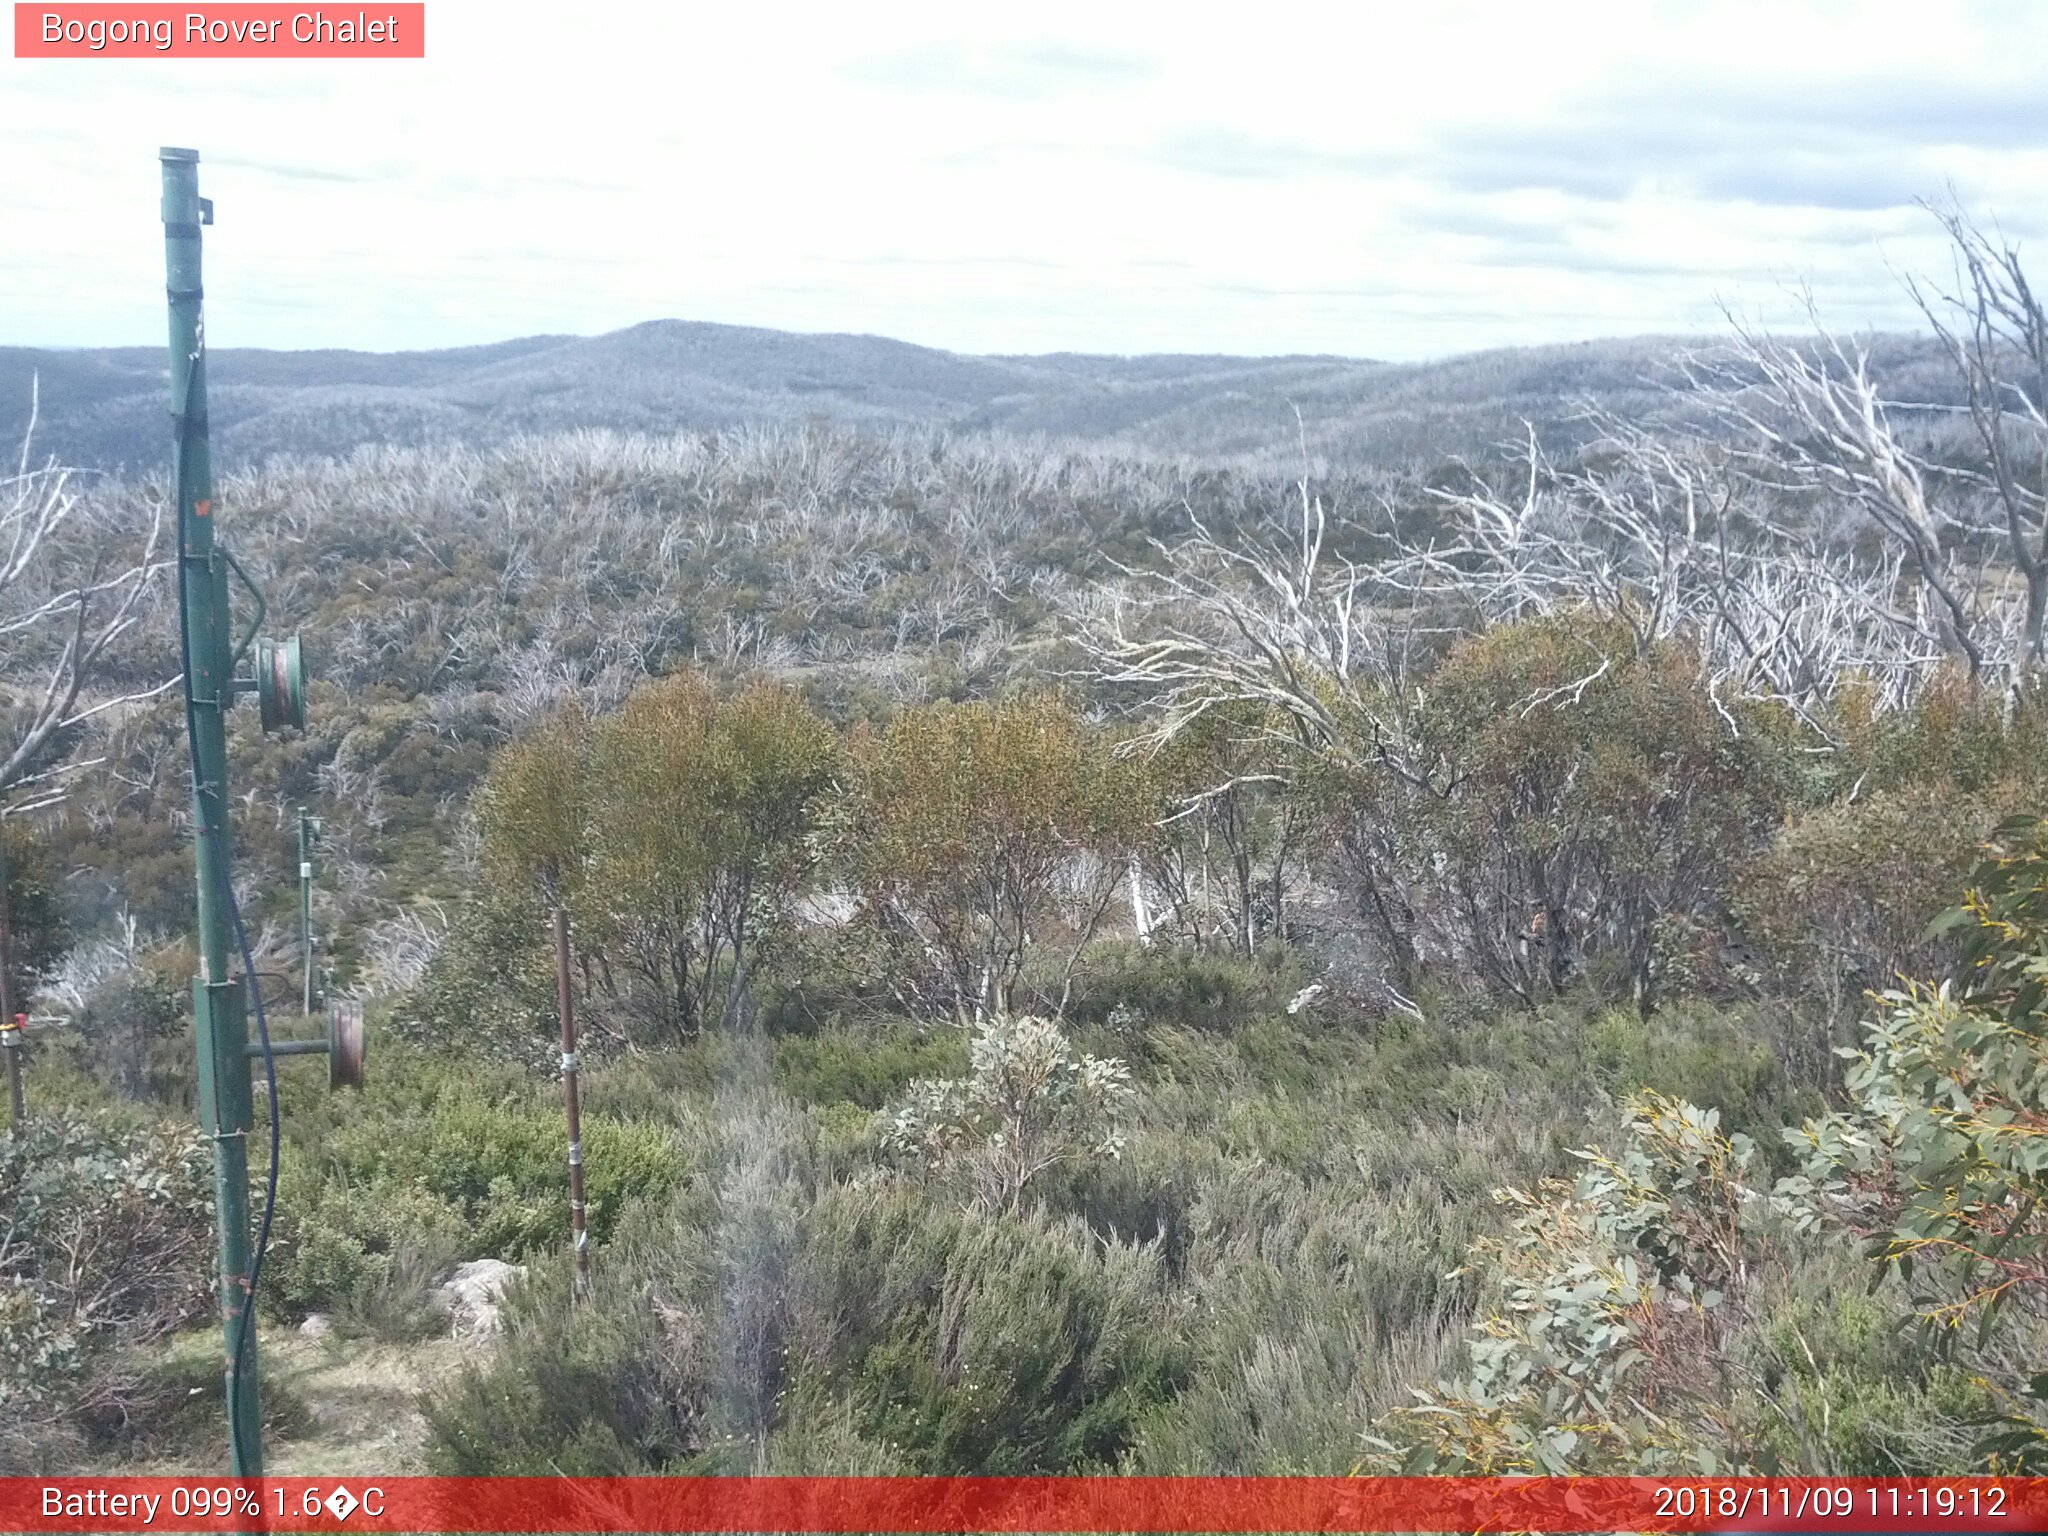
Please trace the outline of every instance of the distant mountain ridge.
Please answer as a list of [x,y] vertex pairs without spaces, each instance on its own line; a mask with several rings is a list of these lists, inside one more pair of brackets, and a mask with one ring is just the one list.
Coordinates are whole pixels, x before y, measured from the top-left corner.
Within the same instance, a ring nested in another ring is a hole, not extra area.
[[[1521,417],[1554,422],[1568,399],[1588,393],[1627,412],[1653,409],[1663,397],[1653,380],[1682,340],[1643,338],[1496,351],[1413,365],[1325,356],[1088,355],[972,356],[872,336],[800,333],[664,319],[593,337],[542,335],[477,347],[394,353],[225,349],[209,354],[211,420],[216,463],[228,468],[278,454],[341,456],[366,443],[489,442],[514,434],[596,427],[655,433],[814,419],[869,427],[916,426],[1029,435],[1210,459],[1298,454],[1297,408],[1313,452],[1334,459],[1404,464],[1483,450],[1517,431]],[[160,347],[86,350],[0,348],[0,445],[18,444],[35,376],[43,397],[36,451],[87,467],[153,469],[167,458],[166,360]]]

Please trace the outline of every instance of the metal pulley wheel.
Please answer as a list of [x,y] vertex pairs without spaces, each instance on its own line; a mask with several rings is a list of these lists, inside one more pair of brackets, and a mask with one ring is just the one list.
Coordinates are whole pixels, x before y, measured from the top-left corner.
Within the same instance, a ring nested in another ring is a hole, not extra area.
[[264,638],[256,640],[254,666],[263,732],[270,733],[289,727],[303,729],[306,723],[305,689],[306,683],[300,637],[295,634],[281,641]]
[[331,1004],[329,1014],[328,1056],[331,1088],[360,1088],[364,1085],[366,1038],[363,1010],[359,1002],[339,1000]]

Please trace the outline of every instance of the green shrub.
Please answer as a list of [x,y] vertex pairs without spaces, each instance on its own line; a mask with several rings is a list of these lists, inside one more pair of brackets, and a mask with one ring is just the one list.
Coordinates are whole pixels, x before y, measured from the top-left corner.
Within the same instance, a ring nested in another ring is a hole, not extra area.
[[56,841],[39,835],[28,820],[0,821],[0,838],[4,838],[4,848],[0,848],[0,863],[7,875],[6,897],[10,920],[8,996],[18,1000],[28,998],[69,948],[72,939],[68,910],[60,892],[65,862]]
[[398,1038],[437,1051],[463,1051],[473,1058],[517,1062],[538,1068],[558,1035],[554,973],[543,908],[511,889],[492,887],[460,908],[418,988],[400,1000],[391,1021]]
[[643,1297],[621,1298],[620,1289],[608,1287],[596,1305],[570,1306],[565,1269],[549,1269],[535,1274],[507,1300],[505,1333],[490,1356],[470,1363],[422,1401],[429,1432],[429,1470],[448,1476],[615,1476],[679,1470],[682,1459],[694,1448],[704,1382],[677,1373],[675,1351]]
[[834,1190],[812,1208],[799,1260],[793,1340],[798,1356],[797,1375],[851,1406],[861,1436],[896,1448],[917,1471],[933,1474],[1031,1474],[1107,1470],[1124,1454],[1145,1415],[1174,1392],[1186,1369],[1181,1312],[1167,1286],[1156,1245],[1101,1241],[1079,1222],[1029,1215],[1001,1218],[931,1206],[910,1192],[882,1196]]
[[1746,1183],[1755,1148],[1746,1137],[1721,1133],[1715,1112],[1647,1095],[1632,1105],[1627,1138],[1613,1155],[1592,1149],[1576,1184],[1551,1179],[1532,1193],[1506,1187],[1495,1196],[1515,1213],[1511,1235],[1478,1243],[1475,1253],[1494,1275],[1499,1297],[1472,1339],[1466,1370],[1381,1420],[1375,1442],[1386,1464],[1412,1472],[1494,1475],[1711,1472],[1748,1466],[1743,1409],[1724,1376],[1701,1367],[1722,1358],[1753,1299],[1763,1247],[1782,1213]]
[[1987,798],[1939,782],[1883,789],[1851,802],[1796,815],[1743,874],[1735,891],[1734,908],[1739,920],[1795,991],[1838,1008],[1859,1001],[1864,991],[1889,989],[1903,976],[1940,974],[1952,960],[1953,944],[1928,933],[1931,922],[1954,901],[2000,813]]
[[814,1035],[781,1037],[774,1045],[775,1082],[800,1102],[823,1105],[850,1103],[872,1110],[881,1108],[917,1078],[959,1074],[967,1064],[966,1036],[952,1027],[923,1028],[900,1025],[894,1029],[828,1030]]
[[191,1082],[194,1052],[187,1032],[191,998],[189,973],[175,950],[142,964],[126,966],[89,992],[72,1017],[69,1034],[82,1048],[82,1057],[97,1077],[125,1098],[159,1102],[176,1099],[175,1089]]
[[1902,1316],[1896,1288],[1869,1289],[1867,1260],[1852,1250],[1837,1244],[1797,1255],[1750,1336],[1738,1344],[1731,1366],[1755,1377],[1761,1399],[1753,1433],[1761,1464],[1818,1476],[1942,1476],[1970,1466],[1981,1422],[1996,1408],[1996,1396],[1976,1374],[1940,1357]]
[[265,1271],[264,1304],[283,1317],[296,1319],[314,1311],[331,1314],[344,1330],[403,1340],[425,1336],[445,1327],[445,1318],[429,1303],[429,1289],[457,1261],[467,1256],[462,1213],[422,1189],[387,1184],[358,1188],[337,1177],[323,1182],[319,1165],[299,1157],[286,1163],[280,1182],[280,1210]]
[[1230,953],[1194,950],[1161,942],[1149,946],[1120,940],[1101,943],[1089,950],[1084,968],[1079,974],[1066,1015],[1077,1025],[1102,1026],[1125,1020],[1139,1028],[1150,1022],[1169,1022],[1187,1028],[1226,1032],[1250,1018],[1277,1010],[1309,980],[1300,956],[1280,945],[1269,945],[1250,961]]
[[766,1439],[760,1460],[762,1476],[902,1476],[914,1471],[901,1451],[863,1435],[857,1413],[848,1405],[808,1391],[790,1394],[784,1419]]
[[810,1126],[785,1103],[740,1097],[706,1131],[696,1155],[700,1174],[663,1206],[643,1203],[624,1215],[615,1241],[601,1258],[593,1301],[568,1313],[566,1263],[545,1260],[506,1310],[508,1330],[497,1351],[435,1397],[429,1413],[435,1466],[480,1476],[559,1467],[564,1471],[745,1471],[782,1412],[791,1293],[802,1238],[797,1223],[813,1180]]
[[[1391,1404],[1404,1381],[1431,1363],[1444,1314],[1459,1305],[1460,1286],[1444,1279],[1470,1235],[1442,1195],[1433,1161],[1444,1149],[1435,1142],[1397,1164],[1391,1144],[1374,1180],[1360,1167],[1311,1182],[1277,1167],[1241,1159],[1202,1169],[1184,1213],[1175,1267],[1190,1297],[1188,1381],[1146,1418],[1127,1462],[1130,1471],[1157,1475],[1343,1475],[1359,1461],[1359,1428]],[[1170,1149],[1140,1145],[1132,1153],[1154,1167],[1172,1157]]]
[[121,1362],[121,1352],[215,1313],[211,1160],[198,1131],[128,1115],[45,1113],[0,1140],[0,1351],[0,1462],[28,1467],[44,1456],[63,1457],[87,1410],[120,1412],[137,1390]]
[[1774,1169],[1784,1170],[1777,1132],[1785,1124],[1820,1108],[1819,1090],[1831,1073],[1821,1037],[1782,1010],[1712,1004],[1698,998],[1672,1003],[1647,1019],[1631,1010],[1605,1010],[1587,1024],[1583,1047],[1592,1079],[1616,1101],[1647,1092],[1687,1102],[1714,1106],[1728,1130],[1743,1132],[1759,1143],[1758,1152]]
[[2001,1337],[2040,1340],[2048,1312],[2048,1119],[2042,1112],[2042,1084],[2048,1080],[2048,823],[2026,816],[2000,827],[1993,857],[1978,868],[1967,902],[1943,921],[1960,939],[1963,988],[1915,983],[1886,994],[1845,1077],[1848,1103],[1785,1134],[1806,1159],[1806,1172],[1785,1184],[1814,1229],[1843,1228],[1863,1240],[1909,1287],[1935,1338],[1952,1345],[1972,1320],[1984,1377],[2004,1401],[2003,1423],[1978,1446],[1998,1471],[2048,1469],[2048,1374],[2015,1367],[1992,1347]]
[[[1584,613],[1562,613],[1485,630],[1459,639],[1427,680],[1414,707],[1389,703],[1387,713],[1408,719],[1403,770],[1368,765],[1327,783],[1346,876],[1359,887],[1359,909],[1406,973],[1428,955],[1438,971],[1461,969],[1501,992],[1535,1002],[1583,981],[1648,1005],[1662,985],[1655,963],[1659,925],[1678,918],[1716,916],[1734,872],[1776,825],[1795,783],[1791,729],[1779,709],[1710,697],[1699,652],[1678,639],[1643,644],[1625,622]],[[1385,744],[1367,741],[1354,754],[1359,764],[1375,765]]]
[[1032,1182],[1051,1169],[1083,1159],[1119,1156],[1123,1138],[1117,1122],[1134,1096],[1123,1061],[1077,1053],[1059,1026],[1042,1018],[998,1016],[980,1022],[971,1041],[967,1076],[951,1079],[925,1079],[913,1084],[905,1103],[878,1120],[883,1145],[905,1165],[921,1174],[961,1176],[978,1204],[989,1210],[1014,1210]]
[[1833,777],[1841,788],[1879,792],[1935,785],[1967,795],[1985,795],[2007,784],[2038,785],[2048,767],[2048,710],[2038,690],[2027,690],[2011,701],[2002,692],[1974,683],[1962,669],[1949,667],[1930,678],[1903,710],[1878,711],[1872,691],[1849,678],[1837,697],[1832,725],[1841,742]]
[[1103,1242],[1074,1220],[987,1217],[933,1206],[908,1190],[813,1188],[799,1121],[770,1106],[752,1107],[728,1125],[710,1188],[692,1188],[663,1212],[642,1206],[608,1253],[593,1304],[569,1309],[560,1262],[545,1263],[509,1307],[501,1347],[434,1394],[428,1409],[435,1469],[473,1475],[524,1472],[744,1472],[795,1466],[817,1471],[1008,1472],[1108,1471],[1128,1447],[1144,1414],[1172,1393],[1182,1368],[1179,1317],[1154,1246]]
[[756,1024],[766,1033],[779,1037],[840,1030],[855,1031],[887,1025],[900,1016],[901,1006],[890,984],[888,942],[871,923],[791,924],[778,934],[777,943],[760,951],[755,975],[757,1000]]
[[[281,1073],[286,1140],[272,1253],[266,1268],[265,1301],[282,1318],[326,1311],[343,1330],[403,1340],[444,1326],[428,1292],[454,1262],[481,1257],[524,1259],[566,1246],[569,1236],[565,1128],[559,1086],[512,1065],[427,1052],[399,1043],[379,1052],[379,1068],[363,1092],[333,1096],[319,1083]],[[652,1120],[621,1118],[591,1104],[583,1118],[586,1196],[592,1241],[604,1243],[635,1201],[663,1201],[685,1176],[686,1155],[677,1135]]]
[[[321,1147],[340,1179],[363,1191],[416,1188],[453,1212],[471,1256],[517,1258],[563,1243],[569,1230],[565,1133],[559,1109],[510,1105],[451,1087],[423,1117],[401,1121],[370,1117],[337,1128]],[[663,1128],[590,1116],[583,1123],[586,1196],[592,1241],[603,1242],[628,1201],[659,1196],[674,1187],[682,1172],[675,1144]]]
[[583,1111],[621,1121],[674,1124],[686,1118],[686,1107],[709,1098],[726,1067],[731,1037],[712,1036],[683,1045],[586,1060],[580,1082]]
[[838,809],[844,852],[863,912],[890,947],[892,983],[924,1013],[968,1019],[988,1013],[1057,1012],[1079,954],[1126,878],[1126,859],[1151,833],[1155,817],[1149,778],[1115,752],[1112,739],[1056,694],[1035,694],[1004,703],[934,704],[902,709],[881,731],[855,730],[848,745],[849,790]]

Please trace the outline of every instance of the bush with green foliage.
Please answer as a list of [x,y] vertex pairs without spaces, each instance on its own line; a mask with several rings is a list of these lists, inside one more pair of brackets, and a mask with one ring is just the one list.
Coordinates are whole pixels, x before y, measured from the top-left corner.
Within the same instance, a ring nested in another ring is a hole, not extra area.
[[881,1139],[887,1149],[929,1174],[962,1174],[975,1202],[986,1211],[1013,1211],[1032,1182],[1059,1165],[1086,1157],[1119,1157],[1124,1140],[1117,1121],[1133,1096],[1123,1061],[1075,1052],[1063,1031],[1049,1019],[997,1016],[977,1023],[969,1049],[969,1073],[962,1079],[925,1079],[913,1084],[908,1102],[883,1118]]
[[815,1206],[801,1250],[798,1315],[791,1331],[799,1363],[793,1378],[850,1405],[864,1439],[893,1448],[916,1470],[934,1474],[1045,1474],[1112,1468],[1132,1443],[1146,1417],[1173,1394],[1185,1371],[1184,1324],[1157,1245],[1104,1240],[1073,1219],[947,1210],[907,1191],[881,1196],[849,1190],[829,1193]]
[[1954,946],[1928,930],[1966,880],[1983,838],[1999,818],[1981,797],[1943,785],[1912,784],[1797,814],[1741,876],[1733,906],[1743,926],[1798,994],[1821,999],[1833,1012],[1859,1001],[1865,991],[1893,987],[1902,976],[1935,974],[1947,968]]
[[1306,866],[1322,821],[1320,808],[1292,782],[1286,768],[1290,734],[1278,714],[1238,703],[1211,707],[1164,743],[1146,764],[1162,817],[1140,852],[1148,889],[1165,905],[1152,918],[1161,936],[1204,950],[1218,947],[1248,956],[1284,933],[1289,899]]
[[2048,701],[2036,687],[2009,695],[1973,682],[1964,670],[1948,665],[1930,677],[1901,709],[1882,710],[1870,685],[1854,676],[1842,679],[1827,726],[1839,745],[1826,772],[1835,793],[1894,790],[1916,785],[1942,785],[1966,795],[1984,795],[2012,785],[2038,785],[2048,771]]
[[1716,1369],[1748,1307],[1763,1246],[1780,1212],[1747,1184],[1755,1147],[1746,1136],[1721,1133],[1716,1112],[1649,1095],[1631,1106],[1627,1138],[1617,1152],[1583,1151],[1586,1167],[1576,1184],[1549,1180],[1533,1192],[1503,1187],[1495,1196],[1514,1213],[1510,1235],[1485,1240],[1475,1250],[1496,1275],[1501,1295],[1471,1345],[1468,1369],[1380,1422],[1378,1448],[1406,1471],[1493,1476],[1613,1473],[1712,1473],[1743,1470],[1739,1414],[1724,1373]]
[[644,685],[593,731],[591,751],[592,854],[583,900],[582,942],[609,952],[650,986],[683,1039],[710,1024],[729,1023],[748,1001],[751,969],[810,883],[818,851],[814,838],[821,803],[837,772],[838,741],[797,694],[763,682],[722,700],[699,674],[684,673]]
[[70,947],[72,939],[68,910],[60,889],[62,866],[58,847],[49,837],[39,836],[25,820],[0,818],[0,837],[6,841],[0,852],[0,867],[4,867],[10,926],[9,995],[24,1012],[27,999]]
[[198,1131],[116,1112],[82,1115],[45,1112],[0,1139],[0,1327],[0,1465],[45,1471],[74,1452],[69,1440],[94,1416],[121,1415],[135,1387],[126,1351],[214,1314],[211,1158]]
[[1129,874],[1129,857],[1150,837],[1155,819],[1150,776],[1117,754],[1107,733],[1091,727],[1069,702],[1041,693],[1005,703],[938,704],[901,709],[880,731],[856,730],[849,746],[851,792],[841,810],[844,850],[865,916],[890,940],[890,980],[901,997],[923,1011],[966,1019],[1015,1011],[1062,1012],[1080,957]]
[[560,1266],[546,1267],[513,1303],[501,1348],[437,1392],[428,1405],[436,1469],[470,1475],[520,1472],[747,1471],[773,1467],[962,1473],[1103,1471],[1125,1452],[1146,1414],[1171,1395],[1184,1367],[1180,1318],[1157,1245],[1103,1241],[1078,1220],[1031,1213],[997,1216],[934,1204],[914,1190],[829,1181],[801,1117],[771,1106],[741,1105],[718,1131],[705,1182],[627,1225],[605,1255],[595,1305],[569,1309]]
[[[382,1069],[363,1092],[340,1097],[300,1091],[314,1085],[288,1084],[284,1117],[286,1147],[266,1301],[287,1318],[323,1310],[351,1329],[403,1337],[427,1328],[426,1291],[454,1261],[486,1257],[522,1260],[562,1246],[569,1231],[565,1128],[558,1087],[511,1065],[486,1067],[457,1053],[437,1054],[403,1046],[384,1052]],[[662,1202],[687,1174],[684,1148],[670,1127],[589,1109],[582,1119],[589,1230],[601,1243],[636,1202]]]
[[1818,999],[1833,1016],[1860,1005],[1863,992],[1893,988],[1904,977],[1942,976],[1955,960],[1954,935],[1929,929],[1963,887],[1985,841],[2002,819],[2035,803],[2048,772],[2048,709],[2037,689],[2008,701],[1949,669],[1931,678],[1905,708],[1880,713],[1867,686],[1845,679],[1826,724],[1834,748],[1815,758],[1814,785],[1765,852],[1741,875],[1734,892],[1733,911],[1777,971],[1775,979],[1791,997]]
[[466,1051],[479,1060],[518,1062],[537,1072],[558,1055],[559,1032],[555,973],[545,914],[528,892],[492,881],[461,906],[428,963],[418,986],[396,1001],[391,1026],[397,1036],[431,1051]]
[[[451,1084],[418,1121],[367,1117],[337,1129],[324,1140],[321,1152],[341,1181],[366,1193],[417,1190],[452,1212],[461,1241],[474,1250],[463,1256],[515,1259],[559,1244],[569,1227],[563,1119],[558,1105],[501,1103]],[[590,1231],[601,1242],[629,1201],[662,1195],[683,1175],[677,1150],[665,1129],[591,1116],[583,1124]]]
[[869,1110],[879,1110],[918,1079],[956,1075],[966,1064],[966,1042],[959,1028],[946,1024],[862,1030],[826,1030],[813,1035],[788,1035],[774,1042],[776,1083],[800,1103],[821,1105],[850,1104]]
[[1313,972],[1303,954],[1286,946],[1270,943],[1248,958],[1234,953],[1199,950],[1167,942],[1144,944],[1122,939],[1105,939],[1091,948],[1065,1017],[1075,1025],[1110,1029],[1121,1034],[1154,1021],[1221,1034],[1231,1033],[1247,1020],[1277,1012],[1309,983]]
[[430,1290],[456,1262],[474,1255],[461,1212],[425,1189],[382,1182],[354,1185],[338,1172],[302,1157],[287,1160],[281,1171],[278,1215],[265,1271],[264,1305],[281,1318],[296,1319],[315,1312],[327,1313],[345,1332],[400,1339],[418,1337],[445,1327],[447,1321],[430,1303]]
[[1367,767],[1328,774],[1318,791],[1334,803],[1339,837],[1363,915],[1410,974],[1425,962],[1440,973],[1467,972],[1503,993],[1533,1002],[1583,979],[1649,1007],[1659,990],[1659,933],[1672,922],[1719,919],[1733,875],[1776,825],[1791,787],[1790,724],[1768,705],[1713,697],[1698,651],[1676,638],[1642,645],[1624,622],[1574,612],[1499,626],[1460,638],[1425,682],[1409,716],[1405,767],[1368,740],[1352,756]]
[[[1942,924],[1960,935],[1964,963],[1962,987],[1913,985],[1887,993],[1846,1073],[1847,1105],[1786,1134],[1807,1157],[1807,1172],[1787,1186],[1808,1202],[1809,1224],[1847,1226],[1912,1287],[1916,1306],[1946,1345],[1973,1319],[1979,1351],[1992,1347],[2001,1329],[2038,1330],[2048,1317],[2048,968],[2048,824],[2029,816],[2004,823],[1992,858],[1979,867],[1968,901]],[[2048,1469],[2048,1372],[1995,1382],[2008,1404],[2002,1420],[1979,1448],[2008,1472]]]
[[175,1101],[196,1070],[186,1024],[190,1008],[191,953],[183,948],[174,948],[121,965],[78,999],[63,1033],[64,1046],[80,1055],[96,1078],[126,1099],[158,1102]]
[[484,861],[514,901],[534,902],[536,942],[548,907],[570,908],[585,993],[633,1004],[625,977],[638,981],[657,1021],[681,1042],[748,1005],[753,968],[810,884],[819,853],[816,835],[821,805],[838,772],[838,739],[792,690],[760,680],[725,698],[698,672],[683,672],[636,687],[617,712],[589,722],[573,705],[500,754],[478,798]]

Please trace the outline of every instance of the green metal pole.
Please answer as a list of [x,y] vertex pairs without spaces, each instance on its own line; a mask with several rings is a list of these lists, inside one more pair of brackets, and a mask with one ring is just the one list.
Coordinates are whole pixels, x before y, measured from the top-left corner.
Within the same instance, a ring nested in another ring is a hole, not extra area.
[[195,980],[195,1028],[201,1121],[214,1146],[221,1304],[226,1345],[231,1475],[260,1476],[261,1456],[256,1340],[240,1340],[252,1266],[247,1153],[253,1113],[245,995],[229,969],[233,945],[229,916],[231,851],[227,809],[226,715],[234,700],[227,564],[215,551],[212,478],[208,443],[200,227],[212,214],[197,192],[197,151],[167,147],[160,152],[169,316],[170,407],[174,430],[183,634],[189,662],[184,683],[196,758],[193,803],[200,973]]
[[310,819],[306,809],[299,808],[299,874],[302,948],[304,972],[303,995],[303,1012],[308,1016],[312,1015],[314,998],[313,987],[314,955],[310,913],[310,896],[312,871]]

